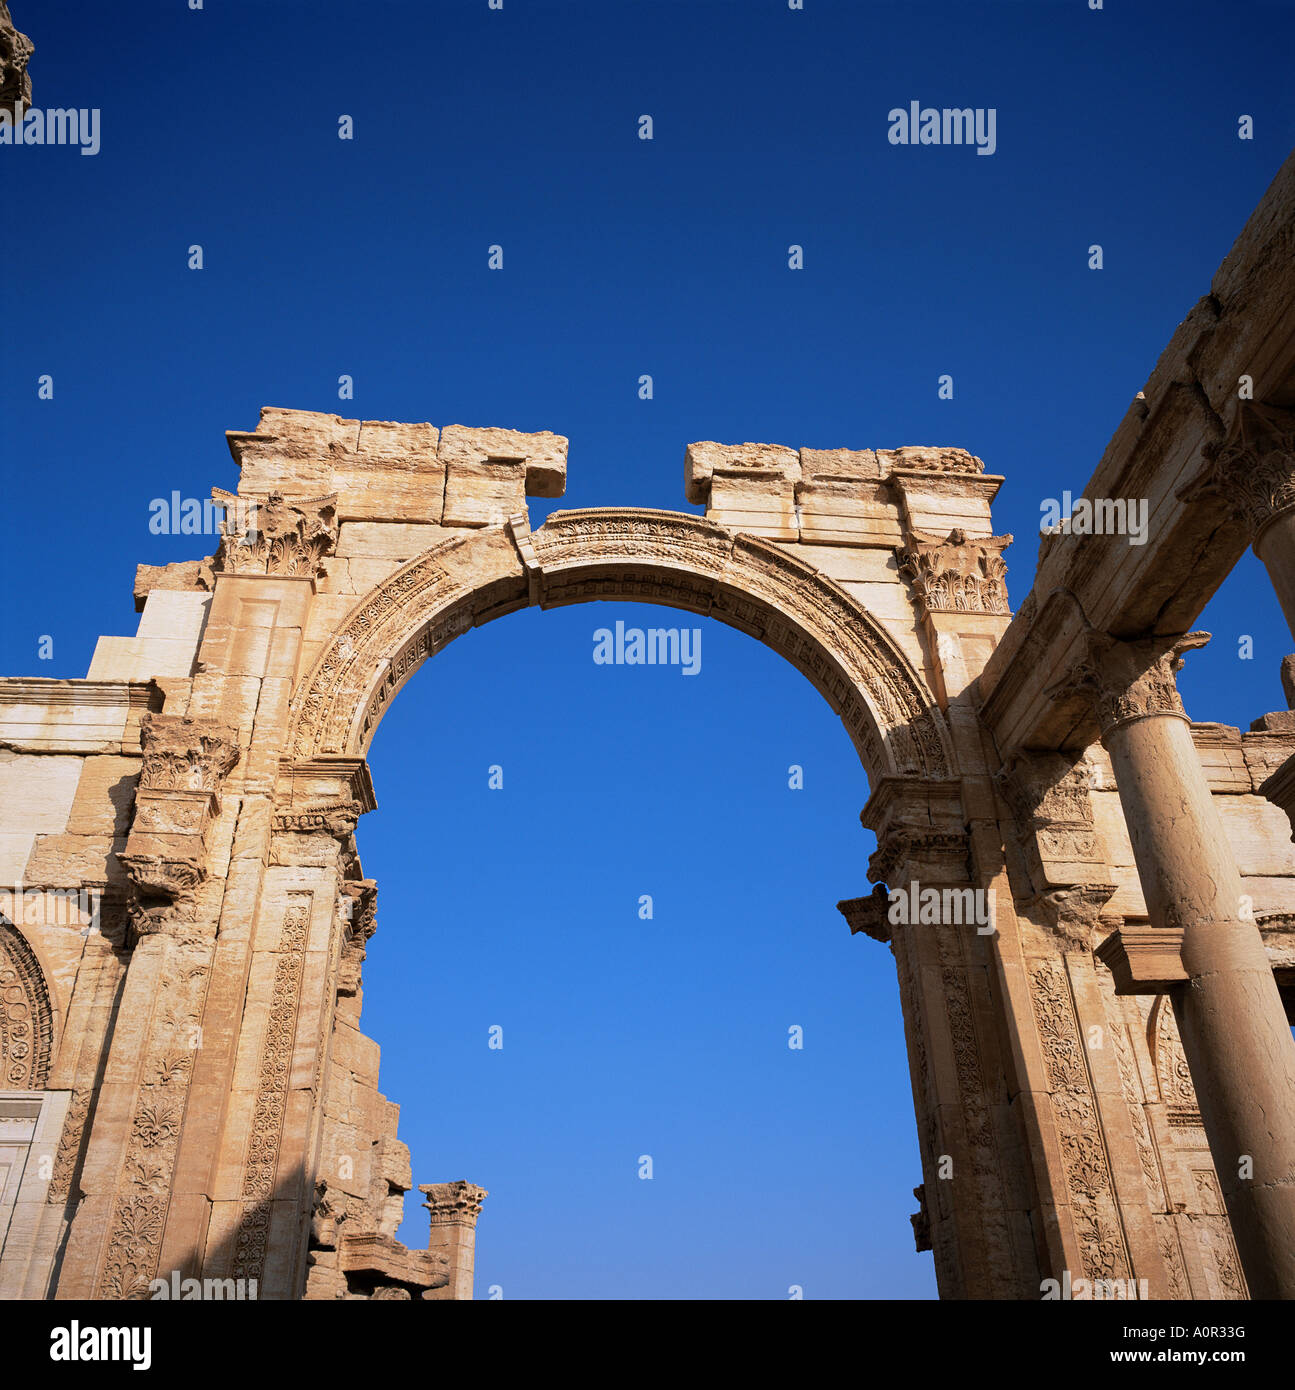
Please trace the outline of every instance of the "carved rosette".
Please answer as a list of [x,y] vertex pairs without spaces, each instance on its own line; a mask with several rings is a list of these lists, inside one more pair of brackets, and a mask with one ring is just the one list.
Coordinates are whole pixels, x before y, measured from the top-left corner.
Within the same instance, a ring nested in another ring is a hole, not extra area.
[[895,549],[900,574],[910,585],[923,614],[938,612],[966,612],[1008,615],[1010,611],[1005,583],[1007,567],[1001,553],[1014,539],[1009,535],[971,539],[963,529],[955,529],[942,538],[914,531],[908,543]]
[[220,810],[219,789],[240,755],[234,731],[214,721],[149,713],[140,722],[144,753],[133,821],[126,845],[119,857],[132,883],[128,910],[134,939],[192,919],[195,892],[207,877],[207,829]]
[[51,1057],[53,1026],[53,1015],[43,972],[31,947],[16,929],[0,917],[0,1089],[39,1090],[47,1085]]
[[419,1190],[428,1198],[423,1204],[428,1211],[431,1227],[450,1225],[474,1227],[488,1193],[484,1188],[470,1182],[460,1180],[446,1183],[420,1185]]
[[1091,629],[1086,635],[1086,649],[1073,671],[1047,691],[1053,695],[1082,693],[1090,699],[1096,711],[1103,739],[1114,729],[1138,719],[1161,715],[1188,719],[1176,686],[1176,672],[1182,668],[1184,652],[1206,646],[1211,634],[1198,631],[1178,636],[1131,640],[1121,640]]
[[1227,440],[1205,445],[1206,466],[1201,475],[1178,494],[1182,501],[1195,501],[1207,498],[1221,502],[1231,514],[1246,523],[1253,543],[1272,521],[1295,508],[1295,414],[1269,406],[1242,402]]
[[221,525],[222,537],[213,564],[217,572],[317,579],[322,572],[322,561],[334,551],[338,536],[337,497],[287,498],[276,492],[262,498],[245,498],[223,493],[221,500],[238,512],[249,510],[248,524],[227,521]]

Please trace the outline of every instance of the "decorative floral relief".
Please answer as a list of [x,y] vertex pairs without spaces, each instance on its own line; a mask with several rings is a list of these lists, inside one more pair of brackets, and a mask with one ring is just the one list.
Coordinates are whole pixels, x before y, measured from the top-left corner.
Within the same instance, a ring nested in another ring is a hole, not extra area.
[[1061,966],[1052,959],[1034,961],[1029,968],[1031,995],[1060,1140],[1072,1211],[1088,1278],[1129,1277],[1131,1265],[1117,1220],[1114,1186],[1103,1141],[1101,1122],[1092,1091],[1067,980]]
[[311,899],[290,904],[285,915],[275,969],[252,1121],[245,1161],[242,1194],[244,1205],[235,1243],[232,1277],[240,1279],[261,1278],[263,1274],[269,1225],[269,1202],[273,1198],[305,959],[309,927]]

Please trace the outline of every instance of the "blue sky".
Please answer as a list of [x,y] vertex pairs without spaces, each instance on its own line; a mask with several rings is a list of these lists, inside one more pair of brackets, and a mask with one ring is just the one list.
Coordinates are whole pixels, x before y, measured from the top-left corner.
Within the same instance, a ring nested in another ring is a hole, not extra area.
[[[533,525],[555,507],[618,504],[684,508],[683,447],[693,439],[858,447],[934,443],[967,447],[1008,478],[995,510],[1017,603],[1029,588],[1042,498],[1082,489],[1114,428],[1292,146],[1290,5],[1048,1],[955,4],[597,3],[239,3],[13,3],[15,23],[34,39],[35,104],[102,108],[102,151],[0,147],[9,235],[0,285],[9,350],[0,380],[7,515],[0,669],[13,674],[84,676],[97,634],[133,632],[133,567],[207,553],[209,541],[148,533],[149,500],[236,483],[222,431],[252,428],[264,403],[374,418],[555,430],[571,438],[567,497],[532,503]],[[468,1177],[492,1190],[479,1226],[478,1296],[775,1297],[933,1296],[930,1256],[913,1254],[907,1213],[920,1175],[892,962],[882,947],[850,936],[833,903],[866,890],[865,780],[845,733],[804,678],[756,642],[703,620],[703,673],[593,665],[593,629],[649,610],[611,605],[519,614],[465,637],[423,670],[388,715],[371,752],[380,808],[359,830],[366,872],[380,880],[379,927],[366,968],[365,1026],[383,1046],[383,1089],[401,1104],[417,1182]],[[1181,684],[1193,717],[1242,724],[1282,704],[1277,664],[1292,642],[1259,564],[1247,556],[1205,614],[1215,643],[1189,659]],[[998,150],[890,146],[886,113],[910,103],[995,108]],[[410,1199],[404,1238],[423,1244],[425,1216]]]

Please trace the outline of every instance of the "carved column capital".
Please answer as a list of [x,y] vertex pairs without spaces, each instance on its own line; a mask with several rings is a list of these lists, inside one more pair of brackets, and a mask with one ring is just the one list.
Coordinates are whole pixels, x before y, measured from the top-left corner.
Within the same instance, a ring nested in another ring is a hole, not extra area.
[[451,1225],[474,1227],[488,1193],[484,1188],[470,1182],[459,1180],[454,1182],[420,1185],[419,1189],[427,1198],[423,1205],[429,1212],[430,1223],[433,1227]]
[[119,857],[132,883],[128,908],[131,930],[135,939],[192,919],[195,893],[207,877],[207,830],[220,810],[219,789],[241,755],[234,731],[212,720],[147,713],[140,722],[143,758],[133,820],[127,842]]
[[289,498],[274,491],[263,497],[243,497],[217,490],[213,495],[226,506],[229,516],[222,526],[222,537],[212,566],[217,572],[315,579],[321,575],[323,558],[333,553],[338,538],[337,497]]
[[1197,631],[1174,637],[1122,640],[1092,629],[1085,636],[1086,649],[1072,672],[1047,690],[1050,695],[1084,693],[1091,701],[1098,716],[1103,742],[1114,729],[1139,719],[1168,714],[1189,722],[1176,686],[1176,674],[1183,664],[1183,653],[1205,646],[1211,634]]
[[215,793],[240,757],[237,739],[232,729],[210,720],[146,712],[141,719],[141,738],[143,757],[139,789],[143,791],[164,790],[201,790]]
[[955,529],[943,538],[916,531],[912,532],[909,541],[895,550],[900,575],[907,580],[924,614],[936,612],[973,612],[1006,615],[1010,613],[1005,583],[1007,568],[1001,553],[1013,540],[1011,534],[971,539],[962,529]]
[[1032,884],[1038,893],[1083,882],[1098,881],[1109,874],[1105,850],[1095,824],[1090,791],[1096,769],[1084,761],[1057,753],[1020,751],[995,774],[994,781],[1012,813],[1011,824],[1024,855]]
[[1089,883],[1051,889],[1038,895],[1031,905],[1033,913],[1064,952],[1091,953],[1104,908],[1116,890],[1116,884]]
[[1205,445],[1206,467],[1195,481],[1178,492],[1179,499],[1190,502],[1209,498],[1223,503],[1231,514],[1246,522],[1253,545],[1272,520],[1295,509],[1295,414],[1262,403],[1241,402],[1227,438]]

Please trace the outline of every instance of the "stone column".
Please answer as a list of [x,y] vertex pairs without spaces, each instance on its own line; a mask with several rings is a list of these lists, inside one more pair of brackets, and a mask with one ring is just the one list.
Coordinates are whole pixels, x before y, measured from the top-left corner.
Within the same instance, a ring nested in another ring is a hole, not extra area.
[[1185,650],[1205,645],[1208,633],[1129,642],[1090,632],[1079,681],[1094,700],[1113,767],[1152,926],[1182,932],[1182,962],[1187,982],[1172,989],[1173,1003],[1209,1141],[1251,1293],[1255,1298],[1295,1298],[1295,1047],[1256,922],[1245,919],[1240,875],[1196,751],[1174,678]]
[[1265,565],[1293,636],[1295,632],[1295,414],[1264,405],[1242,401],[1227,441],[1207,447],[1207,469],[1180,496],[1187,501],[1213,499],[1246,523],[1255,554]]
[[470,1301],[473,1296],[476,1222],[488,1192],[476,1184],[461,1180],[447,1183],[420,1185],[420,1190],[428,1198],[424,1205],[430,1216],[429,1253],[444,1255],[448,1260],[450,1279],[447,1287],[433,1291],[430,1297]]

